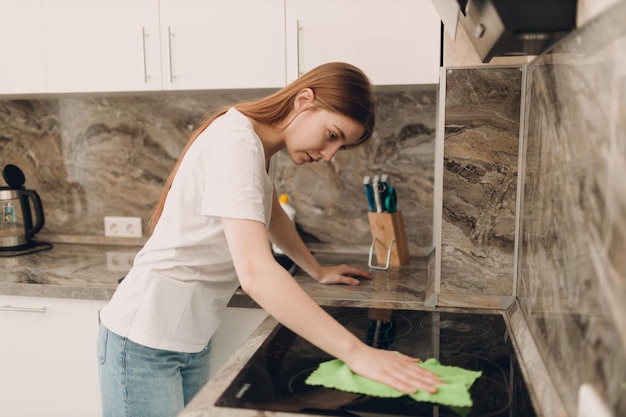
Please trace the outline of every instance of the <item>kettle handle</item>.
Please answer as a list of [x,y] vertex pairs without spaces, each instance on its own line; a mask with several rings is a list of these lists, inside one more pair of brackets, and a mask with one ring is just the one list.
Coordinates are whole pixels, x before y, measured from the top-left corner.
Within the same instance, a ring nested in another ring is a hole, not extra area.
[[43,228],[45,221],[41,200],[39,196],[36,191],[32,190],[20,190],[21,194],[25,195],[33,201],[33,207],[34,207],[37,220],[35,224],[29,229],[25,231],[27,238],[33,238],[35,234]]

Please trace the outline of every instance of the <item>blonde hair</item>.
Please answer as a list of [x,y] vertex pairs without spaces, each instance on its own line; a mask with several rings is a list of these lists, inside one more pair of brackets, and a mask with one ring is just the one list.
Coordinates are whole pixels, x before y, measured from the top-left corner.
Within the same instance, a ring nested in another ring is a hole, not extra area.
[[[346,63],[336,62],[330,62],[319,66],[309,71],[288,85],[268,96],[257,100],[239,103],[234,106],[241,113],[258,122],[274,125],[284,120],[290,113],[293,108],[296,95],[305,88],[310,88],[314,93],[316,104],[328,110],[347,116],[362,125],[365,130],[357,144],[363,143],[370,138],[374,128],[375,120],[375,101],[371,83],[365,74],[355,66]],[[150,218],[148,225],[149,233],[153,231],[162,213],[166,198],[177,171],[187,151],[198,136],[216,119],[227,112],[228,108],[223,108],[212,115],[195,130],[182,152],[176,164],[168,177]]]

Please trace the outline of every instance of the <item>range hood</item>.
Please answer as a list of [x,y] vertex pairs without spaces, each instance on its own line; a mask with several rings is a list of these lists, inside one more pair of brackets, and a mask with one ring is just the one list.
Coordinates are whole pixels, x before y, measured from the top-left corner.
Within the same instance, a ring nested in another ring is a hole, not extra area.
[[432,0],[453,40],[458,21],[466,33],[482,62],[486,63],[496,56],[516,56],[540,54],[576,27],[576,0]]

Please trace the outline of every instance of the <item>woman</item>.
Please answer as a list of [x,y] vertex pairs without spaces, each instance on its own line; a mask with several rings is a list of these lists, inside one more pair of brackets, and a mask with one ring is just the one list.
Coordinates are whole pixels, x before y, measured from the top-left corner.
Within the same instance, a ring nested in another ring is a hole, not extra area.
[[287,327],[331,355],[344,361],[354,372],[408,393],[421,389],[435,393],[436,376],[414,365],[419,359],[369,347],[345,329],[314,302],[274,259],[268,239],[275,243],[304,271],[321,284],[359,285],[359,278],[371,278],[367,271],[345,265],[321,266],[308,250],[280,205],[269,174],[272,157],[283,148],[296,165],[331,159],[337,151],[361,144],[370,137],[374,124],[374,99],[369,79],[358,69],[345,63],[328,63],[314,69],[275,93],[259,100],[238,104],[211,117],[194,134],[168,179],[150,222],[151,236],[136,258],[132,268],[101,315],[98,351],[104,416],[176,416],[207,381],[210,338],[219,325],[222,312],[238,285],[271,315]]

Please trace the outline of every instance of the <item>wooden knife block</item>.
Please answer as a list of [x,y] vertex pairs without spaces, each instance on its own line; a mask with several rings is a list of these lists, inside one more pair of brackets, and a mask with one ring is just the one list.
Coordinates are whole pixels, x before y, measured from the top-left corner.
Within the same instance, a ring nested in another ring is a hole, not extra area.
[[394,213],[385,212],[381,213],[373,212],[368,212],[368,218],[373,240],[375,240],[374,252],[379,265],[386,265],[389,245],[393,245],[391,250],[389,266],[398,266],[407,264],[409,260],[408,244],[401,210]]

